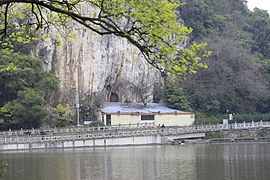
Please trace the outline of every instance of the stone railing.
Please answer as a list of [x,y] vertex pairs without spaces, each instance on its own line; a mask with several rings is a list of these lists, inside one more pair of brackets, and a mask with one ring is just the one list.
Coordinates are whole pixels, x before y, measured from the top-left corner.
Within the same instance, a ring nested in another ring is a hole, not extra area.
[[3,136],[16,136],[35,135],[55,134],[71,134],[78,133],[78,134],[87,132],[88,133],[93,133],[102,131],[110,131],[122,129],[149,129],[154,128],[156,127],[154,123],[139,123],[137,124],[122,124],[111,126],[101,126],[95,127],[83,126],[75,127],[77,126],[71,127],[54,128],[34,129],[28,129],[14,130],[4,131],[0,131],[0,137]]
[[242,129],[262,127],[270,127],[270,122],[262,121],[258,122],[245,123],[223,124],[218,124],[200,125],[177,127],[171,127],[159,128],[152,124],[121,125],[117,126],[97,127],[79,127],[67,128],[53,129],[35,130],[35,129],[24,131],[25,130],[15,131],[9,131],[1,132],[0,137],[0,144],[30,143],[39,142],[65,141],[80,140],[96,139],[105,138],[115,138],[137,136],[162,135],[161,136],[175,135],[186,134],[199,133],[203,132],[220,131],[226,129]]

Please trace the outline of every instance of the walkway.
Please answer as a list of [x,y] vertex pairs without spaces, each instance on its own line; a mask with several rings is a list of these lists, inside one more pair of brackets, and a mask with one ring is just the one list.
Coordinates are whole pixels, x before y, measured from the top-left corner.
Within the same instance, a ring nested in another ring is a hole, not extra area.
[[197,133],[202,133],[214,131],[220,131],[226,129],[242,129],[262,127],[270,127],[270,122],[266,121],[259,121],[261,122],[241,123],[237,123],[226,125],[221,124],[211,125],[202,125],[179,127],[172,127],[158,128],[153,124],[134,124],[114,126],[100,127],[87,127],[83,126],[81,127],[49,129],[40,130],[32,129],[33,130],[8,131],[0,132],[0,144],[36,143],[43,142],[68,141],[98,139],[102,139],[127,137],[148,136],[163,136],[184,135],[187,137]]

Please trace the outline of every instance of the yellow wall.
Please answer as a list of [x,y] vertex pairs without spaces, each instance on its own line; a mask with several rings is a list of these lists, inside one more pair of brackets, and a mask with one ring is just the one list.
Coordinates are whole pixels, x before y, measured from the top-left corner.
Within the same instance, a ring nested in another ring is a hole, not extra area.
[[195,115],[193,114],[179,114],[173,115],[175,114],[171,114],[169,115],[155,115],[155,124],[164,124],[166,126],[188,126],[193,124],[195,120]]
[[[160,125],[164,124],[166,126],[185,126],[192,125],[195,119],[195,115],[193,114],[159,114],[155,115],[155,120],[141,120],[141,115],[120,115],[122,114],[117,115],[113,114],[115,115],[111,115],[111,125],[126,124],[148,123],[153,123],[153,122],[157,125],[161,124]],[[104,116],[104,121],[106,119],[106,115],[102,115]]]

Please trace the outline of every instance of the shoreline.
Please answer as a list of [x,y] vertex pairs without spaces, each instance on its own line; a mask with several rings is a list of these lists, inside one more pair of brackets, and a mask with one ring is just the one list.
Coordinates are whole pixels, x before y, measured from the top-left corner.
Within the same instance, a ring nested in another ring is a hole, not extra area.
[[184,140],[177,140],[169,142],[168,144],[175,145],[179,144],[180,145],[185,145],[202,144],[229,144],[246,143],[270,143],[270,137],[251,137],[249,138],[220,138],[206,139],[202,139]]

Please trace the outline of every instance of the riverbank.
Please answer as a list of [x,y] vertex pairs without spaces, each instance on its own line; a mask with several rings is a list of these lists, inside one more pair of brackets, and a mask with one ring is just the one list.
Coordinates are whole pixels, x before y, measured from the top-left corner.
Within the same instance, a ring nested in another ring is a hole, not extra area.
[[202,139],[184,140],[180,140],[182,141],[177,140],[169,142],[168,144],[173,145],[184,145],[201,144],[226,144],[231,143],[229,144],[236,143],[270,143],[270,138],[238,138],[234,139],[230,138],[218,138],[214,139]]
[[201,139],[177,139],[173,141],[169,142],[169,144],[208,144],[229,143],[245,143],[249,142],[262,143],[270,143],[270,127],[260,127],[260,128],[240,129],[229,129],[220,131],[208,132],[205,133],[205,138]]

